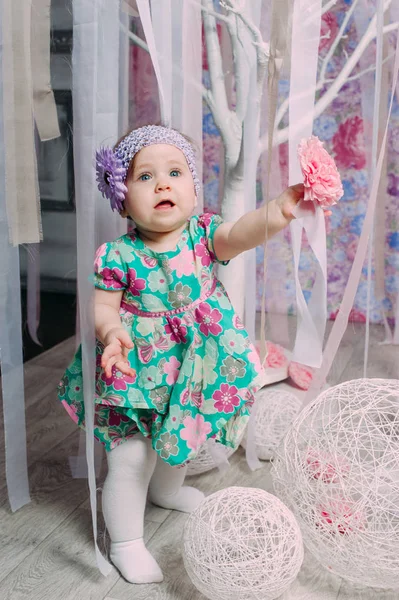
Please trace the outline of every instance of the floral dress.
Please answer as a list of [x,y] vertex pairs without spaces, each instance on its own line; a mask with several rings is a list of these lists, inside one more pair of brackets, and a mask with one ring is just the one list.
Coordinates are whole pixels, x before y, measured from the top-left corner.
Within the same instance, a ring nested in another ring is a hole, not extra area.
[[[202,444],[210,437],[226,446],[235,448],[239,443],[248,420],[255,392],[264,384],[259,357],[229,299],[222,285],[215,277],[214,269],[218,260],[213,250],[214,232],[223,220],[217,215],[206,213],[189,219],[175,250],[157,253],[148,247],[135,232],[124,235],[112,242],[103,244],[97,251],[95,262],[95,286],[110,292],[124,290],[119,315],[134,344],[128,355],[129,363],[135,371],[135,376],[127,376],[114,368],[111,376],[107,377],[100,364],[104,347],[100,341],[96,341],[95,435],[108,451],[138,433],[151,438],[154,449],[170,465],[181,465],[194,458]],[[59,398],[70,415],[80,427],[84,427],[82,356],[80,347],[59,385]]]

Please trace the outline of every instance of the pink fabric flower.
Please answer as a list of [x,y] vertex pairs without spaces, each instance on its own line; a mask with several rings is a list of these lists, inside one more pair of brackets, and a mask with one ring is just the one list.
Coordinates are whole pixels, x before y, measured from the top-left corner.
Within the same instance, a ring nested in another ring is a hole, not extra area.
[[308,390],[312,381],[314,372],[312,368],[301,364],[296,362],[291,362],[288,367],[288,374],[291,378],[294,383],[300,388],[304,390]]
[[201,259],[201,264],[204,266],[209,266],[211,263],[211,259],[209,251],[206,242],[205,238],[201,238],[201,242],[200,244],[196,244],[194,249],[196,256],[200,257]]
[[164,367],[164,371],[167,375],[166,381],[169,385],[173,385],[177,380],[179,373],[179,368],[182,364],[173,356],[172,355],[169,362],[165,362]]
[[137,278],[137,273],[135,269],[129,268],[128,273],[129,288],[131,292],[134,296],[140,296],[140,291],[146,288],[146,284],[145,280],[141,278]]
[[186,441],[188,448],[196,451],[206,440],[208,435],[211,431],[211,424],[205,421],[204,417],[198,413],[194,418],[187,416],[183,421],[183,428],[180,432],[180,438]]
[[354,116],[341,123],[333,138],[333,148],[335,155],[337,167],[346,169],[352,167],[359,170],[364,168],[366,164],[365,147],[364,149],[363,120],[358,116]]
[[315,136],[311,136],[310,138],[302,140],[298,147],[298,155],[304,180],[305,191],[304,196],[304,201],[311,201],[315,202],[322,207],[328,207],[334,205],[343,195],[343,189],[340,176],[338,172],[334,161],[324,148],[322,142]]
[[[263,363],[263,368],[280,368],[287,365],[288,361],[285,354],[284,349],[280,346],[269,341],[266,341],[266,351],[267,353]],[[260,348],[257,349],[260,351]]]
[[189,276],[194,273],[195,269],[194,258],[192,250],[191,251],[186,245],[177,255],[169,260],[169,265],[171,269],[175,271],[178,278],[182,277],[184,275]]
[[212,398],[216,400],[214,404],[215,409],[220,412],[229,413],[234,412],[234,408],[238,406],[240,402],[240,398],[236,395],[238,391],[237,387],[225,383],[221,385],[220,390],[218,390],[213,393]]
[[201,323],[199,328],[202,333],[207,336],[211,333],[213,335],[217,335],[222,332],[222,327],[217,323],[222,319],[222,315],[218,309],[212,309],[209,305],[204,302],[198,306],[195,310],[195,319],[197,323]]
[[171,318],[166,316],[168,323],[165,327],[165,331],[170,337],[171,341],[178,343],[186,343],[186,339],[187,329],[182,323],[181,318],[175,317]]

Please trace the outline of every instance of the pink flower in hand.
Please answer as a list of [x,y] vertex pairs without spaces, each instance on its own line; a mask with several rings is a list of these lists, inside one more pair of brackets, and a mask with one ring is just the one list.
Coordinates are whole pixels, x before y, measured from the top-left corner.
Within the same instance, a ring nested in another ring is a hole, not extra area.
[[304,180],[304,201],[312,201],[323,207],[329,207],[337,203],[339,199],[343,196],[343,189],[340,176],[333,159],[324,148],[322,142],[315,136],[311,136],[310,138],[302,140],[298,147],[298,155]]
[[206,441],[208,435],[211,431],[211,425],[209,422],[205,422],[204,418],[201,414],[197,414],[194,418],[187,416],[183,421],[183,428],[180,433],[180,438],[186,441],[188,448],[196,450]]

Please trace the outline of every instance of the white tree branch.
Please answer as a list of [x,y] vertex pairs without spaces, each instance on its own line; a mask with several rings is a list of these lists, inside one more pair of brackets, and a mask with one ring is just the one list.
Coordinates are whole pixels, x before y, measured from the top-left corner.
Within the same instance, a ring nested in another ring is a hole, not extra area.
[[359,0],[353,0],[352,4],[346,13],[340,28],[327,53],[322,63],[320,74],[320,81],[324,81],[327,67],[335,51],[343,36],[349,21],[351,18],[354,11]]
[[[333,81],[331,85],[319,100],[315,104],[313,117],[316,118],[321,114],[337,95],[339,91],[348,79],[363,53],[372,40],[376,37],[376,15],[371,20],[367,29],[362,38],[337,77]],[[288,140],[289,132],[289,126],[283,129],[276,130],[273,140],[274,145],[278,145]],[[277,128],[289,106],[289,98],[286,98],[279,108],[276,119],[276,129]],[[261,154],[267,147],[267,133],[261,138],[259,148]],[[383,35],[398,28],[398,23],[386,25],[383,29]],[[295,131],[302,128],[308,117],[304,116],[303,120],[291,126]],[[316,86],[315,91],[320,90],[326,82],[324,81],[319,81]],[[386,11],[392,0],[386,0],[384,7]]]
[[[136,34],[132,32],[122,23],[119,24],[121,28],[135,44],[144,50],[149,53],[149,48],[145,41],[143,40]],[[190,83],[194,84],[212,111],[213,104],[212,103],[213,101],[211,92],[204,86],[200,86],[195,80],[190,79]],[[172,64],[172,69],[175,74],[182,76],[181,72],[176,66]]]

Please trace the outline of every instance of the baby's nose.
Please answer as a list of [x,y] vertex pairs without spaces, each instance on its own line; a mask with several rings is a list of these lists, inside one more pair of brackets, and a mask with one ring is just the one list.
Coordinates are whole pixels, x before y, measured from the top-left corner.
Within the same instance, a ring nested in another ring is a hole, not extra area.
[[162,180],[161,180],[157,182],[156,189],[161,191],[163,190],[170,189],[170,185],[169,182]]

